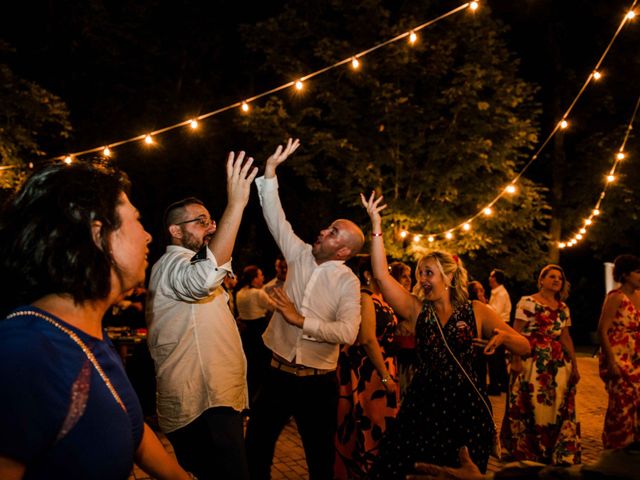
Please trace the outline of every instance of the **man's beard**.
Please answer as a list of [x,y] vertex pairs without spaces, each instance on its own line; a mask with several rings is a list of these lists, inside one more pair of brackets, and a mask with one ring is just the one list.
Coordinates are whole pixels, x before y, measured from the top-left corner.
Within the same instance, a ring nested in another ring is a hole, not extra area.
[[191,250],[197,252],[201,249],[205,242],[206,237],[200,242],[197,237],[189,232],[185,230],[183,230],[182,246]]

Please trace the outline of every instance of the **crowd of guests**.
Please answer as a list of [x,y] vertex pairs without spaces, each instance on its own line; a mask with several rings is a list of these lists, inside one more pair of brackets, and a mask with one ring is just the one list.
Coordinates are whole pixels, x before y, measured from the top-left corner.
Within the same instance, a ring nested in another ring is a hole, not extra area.
[[[387,263],[381,214],[386,206],[375,193],[360,199],[370,219],[370,254],[364,254],[365,234],[350,219],[333,220],[310,245],[296,235],[279,200],[277,169],[300,145],[292,139],[269,157],[260,178],[251,158],[231,152],[226,162],[227,206],[217,224],[202,201],[190,196],[165,209],[166,251],[152,267],[145,303],[149,350],[155,365],[158,423],[176,451],[171,457],[144,421],[140,404],[116,352],[103,329],[103,316],[128,293],[145,282],[149,237],[128,197],[130,188],[127,176],[111,167],[96,165],[50,166],[31,176],[3,209],[0,221],[3,278],[11,279],[4,292],[0,328],[0,381],[5,387],[0,403],[0,478],[127,478],[134,462],[157,479],[269,479],[276,439],[292,416],[302,438],[310,479],[483,478],[491,453],[508,459],[533,461],[548,465],[572,465],[581,463],[580,432],[575,410],[575,395],[580,376],[569,329],[572,321],[566,301],[570,286],[560,265],[546,265],[538,276],[538,291],[517,301],[513,319],[505,272],[496,268],[488,275],[489,299],[480,280],[470,281],[463,260],[448,251],[432,251],[418,260],[413,279],[410,266],[400,262]],[[598,327],[602,342],[600,370],[610,398],[602,438],[606,449],[627,448],[640,440],[640,258],[624,254],[615,260],[614,276],[621,286],[607,294]],[[254,179],[267,226],[282,254],[275,262],[276,277],[266,284],[261,268],[248,264],[237,279],[231,266],[232,251]],[[507,406],[499,438],[488,395],[506,393]]]

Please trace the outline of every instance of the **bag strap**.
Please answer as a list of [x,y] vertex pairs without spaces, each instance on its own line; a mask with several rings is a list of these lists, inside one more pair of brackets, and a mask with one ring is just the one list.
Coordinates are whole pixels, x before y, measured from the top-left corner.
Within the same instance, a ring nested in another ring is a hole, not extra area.
[[20,316],[33,316],[46,321],[69,336],[81,349],[92,364],[104,382],[113,397],[125,413],[128,413],[125,405],[118,393],[101,367],[94,355],[89,348],[75,332],[65,327],[49,316],[39,312],[30,310],[24,310],[11,313],[5,318],[8,319]]
[[437,326],[442,339],[447,350],[457,365],[469,382],[477,394],[480,399],[481,399],[494,426],[495,431],[497,432],[497,427],[493,418],[493,414],[491,408],[484,397],[478,389],[475,383],[460,362],[454,353],[450,348],[439,320],[433,309],[432,304],[429,305],[431,312],[432,316]]

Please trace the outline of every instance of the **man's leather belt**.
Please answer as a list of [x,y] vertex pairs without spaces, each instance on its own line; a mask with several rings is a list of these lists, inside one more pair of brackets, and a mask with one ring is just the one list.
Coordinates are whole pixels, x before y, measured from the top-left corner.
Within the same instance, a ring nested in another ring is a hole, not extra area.
[[335,371],[332,369],[319,369],[302,365],[287,363],[280,360],[272,356],[271,363],[271,367],[281,371],[295,375],[300,377],[305,376],[321,375],[329,373]]

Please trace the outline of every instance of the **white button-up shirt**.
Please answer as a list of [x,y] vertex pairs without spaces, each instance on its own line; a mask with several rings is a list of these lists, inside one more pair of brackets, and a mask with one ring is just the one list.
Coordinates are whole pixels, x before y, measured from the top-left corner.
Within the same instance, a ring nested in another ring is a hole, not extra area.
[[227,294],[220,286],[226,274],[231,271],[231,262],[218,266],[213,254],[207,247],[205,259],[193,260],[195,254],[192,250],[171,244],[152,269],[146,307],[146,318],[148,326],[148,345],[155,364],[157,385],[157,406],[159,425],[164,432],[171,432],[188,424],[209,408],[225,406],[241,411],[249,406],[246,379],[246,362],[239,333],[233,316],[227,304]]
[[242,320],[253,320],[265,317],[274,309],[274,305],[266,291],[261,288],[255,288],[247,286],[240,289],[236,295],[236,304],[239,318]]
[[288,265],[288,271],[284,289],[304,319],[303,328],[289,324],[279,312],[275,312],[263,336],[265,345],[278,355],[291,362],[319,369],[336,369],[340,344],[352,344],[356,340],[360,322],[360,284],[354,273],[341,261],[328,261],[318,265],[312,253],[312,247],[296,236],[286,218],[279,199],[277,178],[269,179],[260,176],[256,181],[265,220]]
[[503,285],[499,285],[496,288],[491,290],[491,294],[489,302],[489,305],[495,309],[505,323],[509,323],[512,305],[511,304],[510,297],[506,289]]

